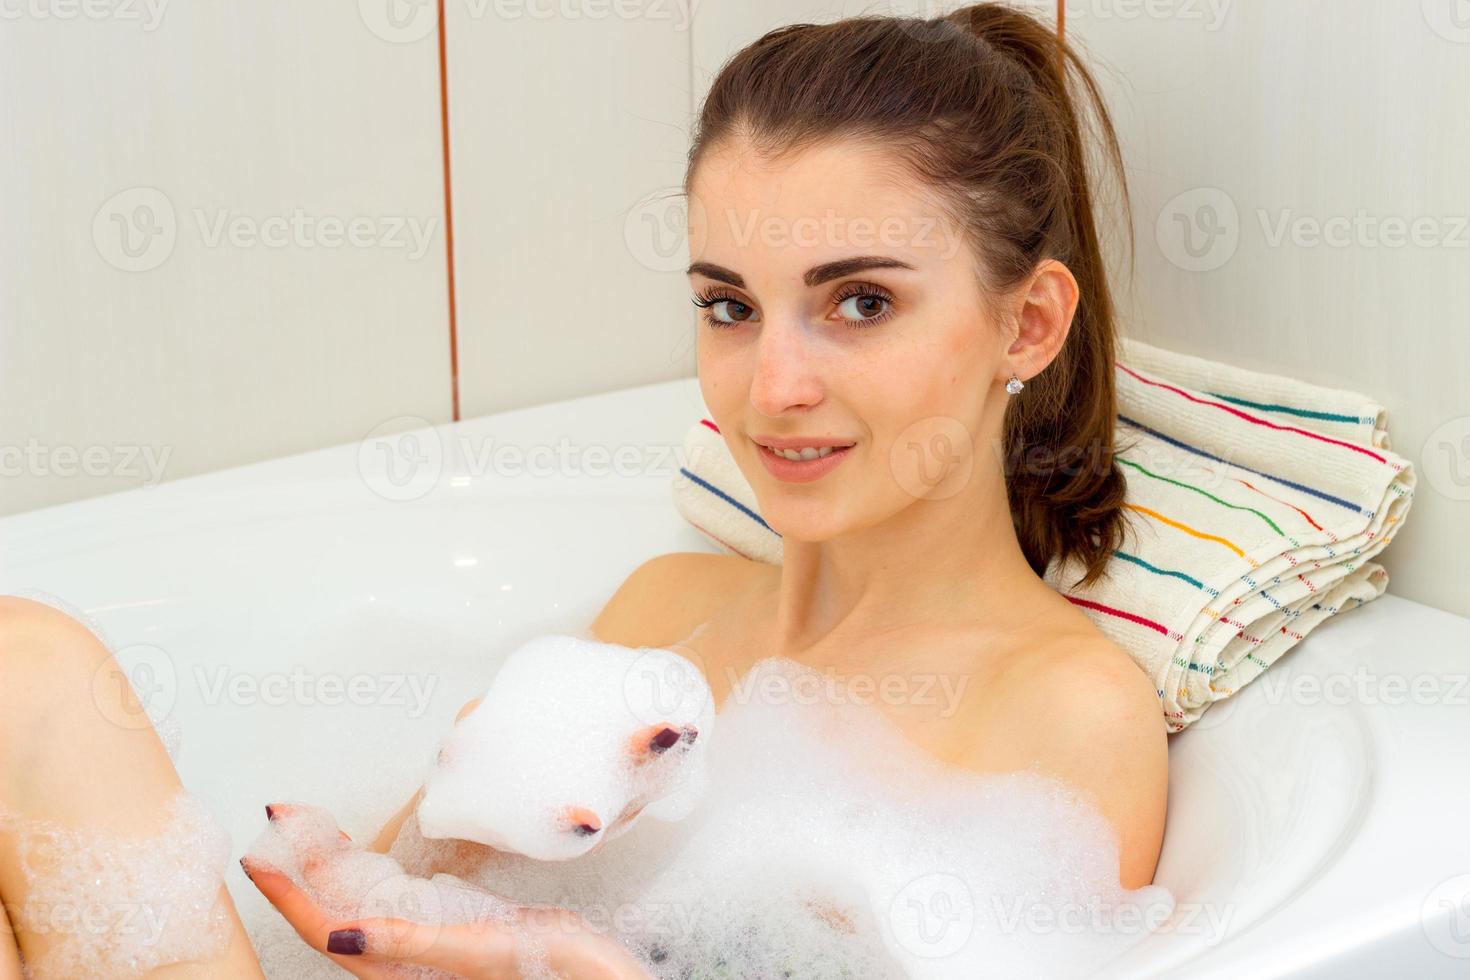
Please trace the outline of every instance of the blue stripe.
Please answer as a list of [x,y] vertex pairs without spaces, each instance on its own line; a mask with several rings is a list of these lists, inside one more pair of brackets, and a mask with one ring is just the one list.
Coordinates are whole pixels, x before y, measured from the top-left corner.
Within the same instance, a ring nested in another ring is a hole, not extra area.
[[779,533],[774,531],[758,514],[728,494],[689,471],[686,467],[680,467],[680,473],[694,483],[702,487],[747,515],[767,530],[780,537]]
[[1335,504],[1361,515],[1370,516],[1370,512],[1347,500],[1301,484],[1241,465],[1206,452],[1182,442],[1120,414],[1117,416],[1119,421],[1142,430],[1172,445],[1214,461],[1238,468]]

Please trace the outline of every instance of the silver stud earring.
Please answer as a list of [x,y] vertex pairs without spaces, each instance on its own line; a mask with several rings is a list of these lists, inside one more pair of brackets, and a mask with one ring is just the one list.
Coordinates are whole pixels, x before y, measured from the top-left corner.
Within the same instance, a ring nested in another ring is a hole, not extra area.
[[1025,385],[1016,376],[1012,375],[1010,379],[1006,382],[1005,389],[1009,395],[1014,395],[1020,392]]

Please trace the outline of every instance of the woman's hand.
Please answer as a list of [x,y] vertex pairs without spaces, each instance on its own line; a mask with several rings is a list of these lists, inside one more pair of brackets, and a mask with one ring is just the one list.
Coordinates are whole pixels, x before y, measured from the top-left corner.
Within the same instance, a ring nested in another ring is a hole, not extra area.
[[573,911],[549,906],[517,906],[513,927],[492,919],[472,923],[443,925],[417,923],[399,918],[373,918],[333,921],[286,874],[245,857],[241,862],[249,878],[307,943],[355,976],[366,978],[401,977],[403,967],[429,967],[474,980],[518,980],[521,975],[517,961],[518,937],[534,939],[545,951],[545,962],[556,974],[571,980],[649,980],[649,975],[626,949],[593,929]]

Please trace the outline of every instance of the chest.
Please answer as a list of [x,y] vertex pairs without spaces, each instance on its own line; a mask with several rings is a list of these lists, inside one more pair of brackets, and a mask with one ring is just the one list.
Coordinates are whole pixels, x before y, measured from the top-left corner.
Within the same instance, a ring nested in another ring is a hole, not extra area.
[[748,698],[784,698],[796,705],[814,705],[833,699],[880,712],[906,739],[943,761],[953,762],[972,753],[976,740],[986,738],[988,669],[967,648],[964,638],[900,633],[869,644],[848,645],[841,650],[815,649],[788,656],[819,674],[824,682],[775,691],[750,675],[758,661],[773,655],[768,623],[758,610],[730,608],[702,624],[674,648],[701,667],[720,713]]

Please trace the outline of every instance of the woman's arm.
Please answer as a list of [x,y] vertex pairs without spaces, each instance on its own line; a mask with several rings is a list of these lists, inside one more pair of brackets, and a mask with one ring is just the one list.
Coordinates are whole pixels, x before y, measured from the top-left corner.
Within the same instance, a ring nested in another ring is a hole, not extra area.
[[[374,840],[367,846],[368,850],[386,854],[398,836],[403,824],[416,809],[422,796],[422,787],[419,788],[401,809],[387,821]],[[457,714],[455,720],[456,724],[471,712],[480,704],[482,698],[475,698],[466,703]]]

